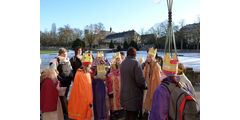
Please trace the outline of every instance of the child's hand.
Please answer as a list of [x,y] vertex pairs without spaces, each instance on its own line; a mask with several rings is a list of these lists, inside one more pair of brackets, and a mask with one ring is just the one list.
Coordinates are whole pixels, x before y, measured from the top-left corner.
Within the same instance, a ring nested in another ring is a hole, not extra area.
[[102,79],[105,80],[106,80],[106,76],[102,76]]

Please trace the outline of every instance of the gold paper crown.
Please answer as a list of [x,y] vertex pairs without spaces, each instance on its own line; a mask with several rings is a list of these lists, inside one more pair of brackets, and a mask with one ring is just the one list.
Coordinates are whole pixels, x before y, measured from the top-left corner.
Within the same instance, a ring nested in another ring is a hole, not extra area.
[[173,76],[177,74],[178,70],[178,61],[177,56],[174,52],[174,55],[171,57],[173,58],[171,58],[169,53],[166,53],[163,60],[163,72],[167,75],[169,76]]
[[113,64],[115,61],[116,56],[114,55],[113,55],[111,60],[111,64]]
[[149,49],[148,54],[153,56],[154,58],[157,52],[157,49],[153,50],[155,49],[153,47]]
[[97,57],[104,57],[103,51],[99,51],[101,52],[97,52]]
[[92,53],[86,53],[85,57],[84,55],[81,61],[83,65],[87,65],[92,64],[93,59],[92,58]]
[[118,51],[115,55],[115,60],[117,58],[121,58],[121,56],[119,52]]
[[139,61],[140,65],[141,64],[146,60],[140,56]]

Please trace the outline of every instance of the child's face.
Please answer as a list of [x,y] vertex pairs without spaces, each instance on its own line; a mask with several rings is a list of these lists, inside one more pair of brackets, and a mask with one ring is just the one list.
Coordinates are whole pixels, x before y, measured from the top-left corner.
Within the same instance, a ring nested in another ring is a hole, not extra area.
[[117,58],[116,61],[117,64],[121,64],[121,62],[120,58]]
[[152,55],[148,55],[147,58],[147,62],[150,62],[148,63],[152,62]]

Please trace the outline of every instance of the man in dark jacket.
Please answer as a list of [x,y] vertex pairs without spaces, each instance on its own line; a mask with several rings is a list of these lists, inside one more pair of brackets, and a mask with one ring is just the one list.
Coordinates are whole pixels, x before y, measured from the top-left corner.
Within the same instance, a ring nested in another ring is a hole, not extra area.
[[136,56],[137,52],[135,48],[131,47],[130,47],[127,52],[127,56],[125,60],[121,63],[120,69],[121,79],[121,84],[120,99],[121,105],[124,109],[126,112],[126,120],[136,120],[139,113],[140,111],[140,115],[141,117],[141,112],[143,100],[143,90],[147,89],[144,76],[140,65],[138,61],[136,60]]

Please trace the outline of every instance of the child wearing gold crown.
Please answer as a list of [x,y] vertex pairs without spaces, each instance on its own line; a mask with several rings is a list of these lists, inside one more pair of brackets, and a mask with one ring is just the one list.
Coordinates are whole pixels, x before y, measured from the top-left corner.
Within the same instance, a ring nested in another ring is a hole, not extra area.
[[178,63],[178,73],[176,78],[182,85],[185,89],[189,91],[194,98],[196,97],[196,93],[194,88],[191,82],[186,76],[183,71],[185,70],[185,65],[182,63]]
[[[162,70],[165,75],[161,79],[162,84],[159,85],[156,89],[154,93],[152,104],[152,107],[150,115],[150,120],[164,120],[169,118],[174,119],[181,119],[185,116],[183,114],[187,115],[184,117],[192,120],[196,120],[200,119],[198,115],[198,113],[197,106],[194,107],[194,105],[192,101],[196,101],[194,97],[190,96],[187,95],[191,94],[186,90],[183,90],[184,86],[177,80],[178,66],[178,59],[176,53],[175,53],[171,58],[170,53],[166,53],[164,57],[163,64],[163,70]],[[178,102],[185,99],[190,101],[192,106],[190,108],[189,106],[186,108],[187,112],[180,112],[185,110],[185,106],[181,107],[183,102]]]
[[94,59],[94,62],[92,67],[91,68],[92,72],[91,75],[92,79],[93,97],[93,101],[94,119],[97,120],[106,119],[107,117],[106,99],[106,84],[105,86],[106,75],[107,71],[105,70],[106,66],[105,64],[106,64],[103,52],[102,51],[98,52],[97,53],[96,59]]
[[92,62],[92,55],[91,53],[87,53],[86,56],[83,56],[82,61],[81,60],[83,68],[82,69],[78,69],[76,73],[72,87],[71,93],[69,98],[68,107],[68,117],[71,119],[83,120],[88,119],[92,119],[93,115],[91,108],[93,103],[92,83],[90,72],[91,72],[91,69],[90,69]]
[[[150,115],[150,120],[161,119],[166,119],[168,115],[169,106],[170,102],[170,93],[169,93],[167,88],[164,85],[160,84],[156,89],[154,93],[153,99],[152,102],[152,107]],[[160,77],[161,82],[167,81],[170,82],[177,82],[176,77],[177,73],[178,61],[176,54],[172,55],[174,56],[172,58],[169,53],[166,53],[163,60],[163,66],[162,71],[164,74]]]
[[148,88],[146,92],[145,97],[143,103],[143,107],[145,110],[146,111],[143,117],[147,117],[148,119],[148,113],[151,109],[152,105],[152,102],[153,94],[158,85],[162,82],[160,82],[161,72],[161,68],[159,64],[157,63],[155,58],[157,51],[157,49],[154,50],[153,47],[149,49],[147,58],[145,67],[144,67],[143,71],[144,75]]
[[107,78],[108,78],[107,82],[108,80],[108,93],[110,101],[111,114],[111,118],[114,119],[116,119],[120,117],[121,113],[123,108],[121,107],[120,100],[120,90],[121,86],[120,71],[120,65],[122,61],[121,59],[121,55],[118,51],[113,58],[114,58],[113,63],[111,66],[111,70]]

